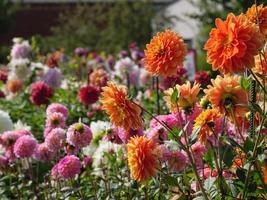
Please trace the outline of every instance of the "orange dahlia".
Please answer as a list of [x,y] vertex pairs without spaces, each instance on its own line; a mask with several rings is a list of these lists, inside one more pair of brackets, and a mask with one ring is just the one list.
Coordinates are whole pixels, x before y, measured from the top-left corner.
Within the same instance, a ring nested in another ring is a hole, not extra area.
[[200,90],[200,84],[194,83],[192,87],[190,83],[188,80],[185,84],[181,85],[177,85],[175,86],[179,94],[176,102],[173,102],[171,99],[174,89],[172,88],[170,88],[164,92],[165,94],[165,96],[163,97],[166,102],[168,107],[171,112],[177,111],[179,107],[180,108],[186,110],[191,109],[197,101],[198,99],[198,94]]
[[262,4],[256,7],[255,3],[252,7],[247,10],[246,15],[249,20],[250,21],[255,24],[259,25],[260,32],[267,38],[267,7]]
[[184,43],[183,39],[180,35],[169,30],[164,31],[166,32],[161,32],[157,33],[157,35],[153,37],[149,44],[146,45],[145,56],[143,60],[145,63],[145,69],[153,75],[157,76],[161,75],[165,77],[171,76],[175,76],[177,72],[177,67],[182,66],[187,52],[186,44]]
[[267,184],[267,166],[266,166],[262,168],[262,170],[264,178],[264,183]]
[[240,85],[240,76],[235,75],[235,76],[226,75],[225,77],[219,76],[216,77],[216,79],[211,81],[213,85],[209,85],[207,89],[204,90],[205,93],[207,98],[211,104],[213,108],[214,108],[218,109],[221,114],[225,114],[231,118],[234,116],[231,114],[235,114],[235,116],[239,116],[244,117],[248,111],[248,95],[246,91]]
[[202,144],[206,143],[208,137],[214,134],[215,122],[216,120],[220,118],[221,114],[217,111],[219,110],[212,109],[208,109],[199,114],[195,121],[194,128],[195,129],[201,128],[200,129],[198,134],[199,136],[199,140]]
[[115,125],[119,127],[123,127],[125,130],[142,128],[143,126],[143,121],[141,115],[142,109],[133,102],[128,98],[127,93],[127,89],[126,87],[121,85],[117,85],[113,82],[108,82],[107,86],[102,88],[103,92],[102,90],[100,101],[103,105],[102,107],[106,112],[109,116],[111,120]]
[[266,76],[267,74],[267,62],[266,64],[267,58],[267,49],[264,54],[264,57],[263,55],[261,56],[259,55],[255,56],[255,66],[252,70],[256,73],[258,73]]
[[160,154],[159,147],[156,143],[151,140],[150,140],[144,136],[135,136],[137,137],[132,137],[129,141],[127,145],[128,157],[128,164],[130,169],[131,175],[133,179],[139,182],[143,182],[147,180],[151,177],[156,175],[156,172],[159,166],[159,162],[158,161],[160,157]]
[[234,14],[230,13],[225,21],[220,20],[222,19],[217,18],[215,22],[217,28],[213,28],[210,33],[210,37],[206,43],[204,49],[207,50],[207,62],[212,65],[213,70],[218,70],[223,73],[230,73],[243,72],[247,68],[251,68],[255,66],[254,57],[262,48],[264,44],[262,35],[259,31],[258,26],[250,22],[247,17],[243,14],[236,16]]

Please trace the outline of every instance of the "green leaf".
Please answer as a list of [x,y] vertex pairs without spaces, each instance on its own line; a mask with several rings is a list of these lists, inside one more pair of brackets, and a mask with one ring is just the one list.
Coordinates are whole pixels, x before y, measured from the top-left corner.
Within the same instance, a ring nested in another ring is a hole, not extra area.
[[250,102],[249,107],[249,109],[253,111],[253,112],[257,112],[261,115],[264,116],[264,113],[261,108],[257,103],[254,103]]
[[250,84],[249,80],[244,77],[241,77],[240,84],[243,89],[248,90],[250,88]]
[[240,168],[239,167],[236,171],[236,174],[240,181],[244,183],[246,178],[245,170],[244,170]]
[[209,148],[207,152],[204,156],[204,160],[205,160],[209,167],[214,168],[213,159],[213,152],[211,148]]
[[245,142],[244,143],[244,148],[243,149],[245,153],[248,153],[249,151],[253,151],[254,145],[253,141],[249,138],[246,138]]
[[175,186],[178,185],[178,181],[177,178],[170,176],[167,175],[165,178],[165,182],[169,185],[171,186]]
[[225,151],[223,151],[223,156],[224,154],[223,161],[226,165],[226,166],[231,167],[234,156],[233,150],[231,146],[228,146],[221,149],[225,149]]
[[179,95],[177,88],[175,87],[173,92],[171,96],[171,101],[172,103],[176,103]]
[[176,127],[175,127],[169,132],[168,137],[168,138],[172,140],[176,140],[179,139],[182,134],[182,130]]

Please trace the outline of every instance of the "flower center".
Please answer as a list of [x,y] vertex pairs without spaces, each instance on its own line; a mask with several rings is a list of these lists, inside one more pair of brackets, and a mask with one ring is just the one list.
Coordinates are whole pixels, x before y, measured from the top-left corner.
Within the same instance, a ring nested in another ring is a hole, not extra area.
[[78,123],[75,128],[76,131],[80,133],[83,133],[84,130],[83,125],[82,123]]

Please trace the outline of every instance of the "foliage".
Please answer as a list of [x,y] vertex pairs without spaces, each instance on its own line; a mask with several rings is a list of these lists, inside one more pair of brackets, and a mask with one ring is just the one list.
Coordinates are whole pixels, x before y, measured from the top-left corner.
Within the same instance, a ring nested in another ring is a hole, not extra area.
[[[138,1],[130,2],[123,0],[121,0],[115,3],[98,3],[94,5],[82,4],[78,5],[73,9],[67,10],[60,15],[59,20],[59,26],[52,28],[53,34],[52,36],[44,39],[40,38],[42,46],[45,50],[49,50],[53,48],[65,47],[68,53],[78,46],[85,47],[89,47],[90,50],[97,51],[104,51],[108,53],[117,52],[122,49],[126,49],[131,42],[137,42],[138,45],[142,47],[149,41],[152,33],[152,25],[151,23],[153,18],[156,14],[153,6],[150,1]],[[157,17],[166,23],[170,23],[167,17],[162,15]]]

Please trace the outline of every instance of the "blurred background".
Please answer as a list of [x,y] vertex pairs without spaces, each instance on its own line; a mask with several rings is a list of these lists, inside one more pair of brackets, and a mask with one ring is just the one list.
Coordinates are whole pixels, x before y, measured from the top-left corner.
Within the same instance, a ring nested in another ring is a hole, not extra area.
[[[181,34],[187,43],[191,51],[194,68],[201,69],[210,69],[205,60],[205,54],[202,50],[210,30],[214,25],[214,19],[217,17],[225,18],[228,12],[240,13],[243,12],[255,2],[252,0],[157,0],[0,0],[0,63],[5,63],[12,43],[12,38],[17,37],[22,37],[38,44],[41,52],[46,53],[53,50],[63,48],[65,52],[72,52],[77,47],[83,47],[87,48],[91,51],[104,52],[112,54],[117,53],[123,49],[127,49],[132,42],[136,42],[143,49],[156,32],[169,28]],[[264,0],[257,2],[264,3]]]

